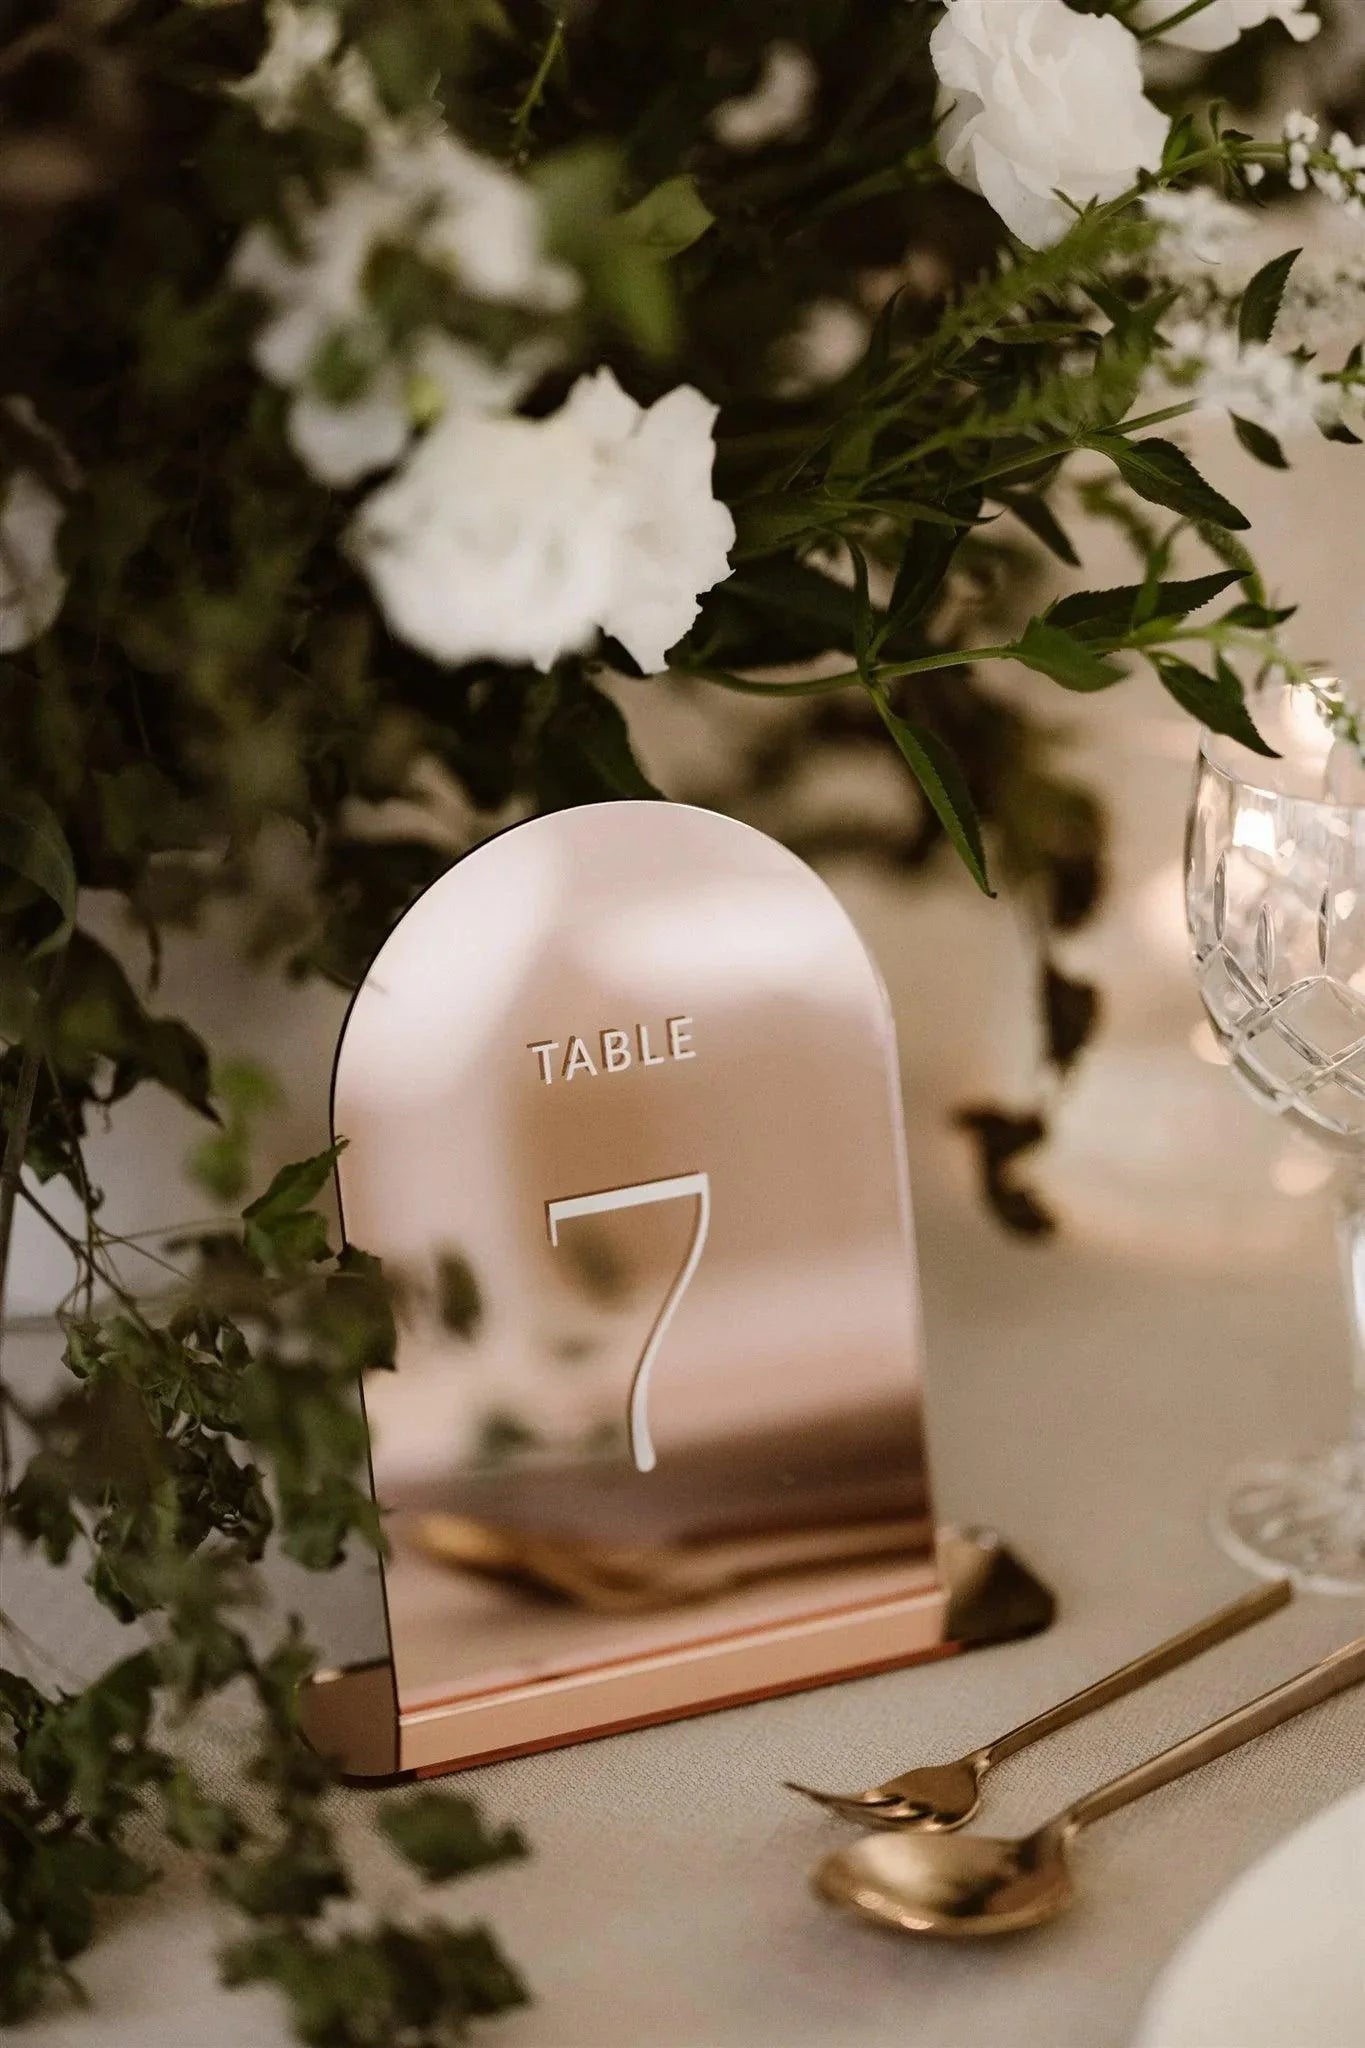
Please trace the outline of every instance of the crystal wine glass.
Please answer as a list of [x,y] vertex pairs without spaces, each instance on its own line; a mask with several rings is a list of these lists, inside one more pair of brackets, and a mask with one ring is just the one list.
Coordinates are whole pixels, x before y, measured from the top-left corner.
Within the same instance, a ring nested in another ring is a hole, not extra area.
[[1214,1522],[1222,1547],[1262,1574],[1289,1573],[1311,1590],[1357,1594],[1365,1590],[1365,768],[1354,743],[1334,737],[1323,704],[1336,687],[1325,679],[1320,689],[1279,687],[1259,693],[1253,707],[1256,725],[1280,758],[1268,759],[1225,737],[1204,733],[1187,835],[1186,894],[1197,981],[1206,1011],[1235,1076],[1258,1101],[1339,1156],[1338,1230],[1354,1338],[1355,1412],[1350,1440],[1309,1460],[1245,1468],[1236,1476]]

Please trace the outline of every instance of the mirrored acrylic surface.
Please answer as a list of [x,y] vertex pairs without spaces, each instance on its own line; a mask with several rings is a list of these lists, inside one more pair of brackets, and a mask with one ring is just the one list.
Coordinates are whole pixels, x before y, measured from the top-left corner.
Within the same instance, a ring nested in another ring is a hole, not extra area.
[[352,1008],[338,1057],[333,1106],[347,1240],[382,1257],[402,1296],[398,1366],[365,1385],[375,1480],[392,1548],[384,1576],[399,1709],[406,1716],[796,1626],[812,1617],[886,1615],[885,1661],[925,1648],[926,1620],[908,1615],[905,1596],[933,1592],[932,1527],[922,1448],[918,1308],[893,1030],[880,980],[844,911],[804,864],[750,827],[684,806],[624,802],[561,813],[517,827],[468,856],[413,906],[380,953]]

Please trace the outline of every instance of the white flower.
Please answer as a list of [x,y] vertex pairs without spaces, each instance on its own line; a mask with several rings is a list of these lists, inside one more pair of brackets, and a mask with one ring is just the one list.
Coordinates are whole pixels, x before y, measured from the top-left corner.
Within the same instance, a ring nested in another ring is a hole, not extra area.
[[328,485],[345,489],[378,469],[391,467],[401,456],[417,426],[429,424],[453,407],[476,412],[502,412],[524,396],[544,363],[526,351],[498,366],[465,343],[431,330],[416,337],[403,362],[382,363],[359,396],[347,403],[329,401],[310,388],[298,392],[290,407],[286,423],[290,443],[311,474]]
[[[1307,42],[1321,30],[1321,18],[1307,10],[1307,0],[1211,0],[1198,11],[1181,18],[1188,0],[1141,0],[1132,18],[1136,28],[1160,31],[1160,40],[1173,46],[1200,52],[1216,51],[1235,44],[1243,33],[1277,19],[1297,42]],[[1167,21],[1173,24],[1167,31],[1161,25]]]
[[296,5],[290,0],[273,0],[266,13],[271,37],[255,73],[227,89],[252,107],[263,126],[274,131],[286,127],[292,118],[296,101],[305,84],[316,75],[332,56],[340,37],[340,22],[334,9],[322,4]]
[[[259,294],[271,309],[254,336],[253,359],[264,376],[295,394],[288,421],[291,443],[315,475],[328,484],[344,485],[399,458],[414,422],[411,386],[437,379],[447,400],[465,396],[473,406],[513,402],[524,387],[525,364],[510,376],[433,333],[415,335],[399,355],[365,297],[366,271],[376,251],[387,244],[407,247],[477,298],[553,312],[571,303],[578,287],[572,273],[544,256],[535,197],[522,181],[474,154],[446,132],[403,136],[393,132],[376,139],[371,166],[337,180],[320,203],[297,194],[292,207],[292,250],[265,224],[248,229],[234,255],[230,273],[236,285]],[[315,378],[328,348],[338,352],[359,383],[355,398],[340,404],[327,398]]]
[[[68,585],[58,559],[57,542],[66,509],[65,501],[32,468],[16,467],[0,485],[0,652],[9,653],[27,645],[47,631],[58,617]],[[16,396],[3,400],[3,409],[51,448],[58,477],[63,485],[74,490],[79,480],[75,465],[39,420],[29,400]]]
[[1192,320],[1181,323],[1167,332],[1168,354],[1164,366],[1173,384],[1207,407],[1224,410],[1282,437],[1304,431],[1323,416],[1331,395],[1312,366],[1268,344],[1243,343],[1230,327]]
[[1176,279],[1199,275],[1202,270],[1221,265],[1244,250],[1251,236],[1252,220],[1246,211],[1230,203],[1208,187],[1200,186],[1183,191],[1156,190],[1144,195],[1144,211],[1162,230],[1155,254],[1156,265],[1163,275]]
[[699,594],[728,575],[734,523],[711,489],[713,407],[690,387],[678,387],[647,410],[630,399],[606,369],[578,380],[561,410],[545,419],[497,418],[454,409],[428,434],[396,476],[365,501],[349,539],[396,636],[449,665],[484,658],[550,667],[560,655],[589,647],[599,628],[618,639],[642,668],[654,673],[697,615]]
[[940,152],[949,174],[983,195],[1021,241],[1038,248],[1059,240],[1076,216],[1058,192],[1078,206],[1115,197],[1132,185],[1138,172],[1158,168],[1169,122],[1143,95],[1138,42],[1116,18],[1078,15],[1061,0],[951,0],[929,44],[946,111],[940,130]]
[[299,382],[322,343],[339,330],[369,319],[362,283],[373,251],[385,243],[404,244],[477,298],[557,311],[572,303],[578,287],[570,271],[545,257],[535,196],[520,179],[473,153],[449,133],[435,131],[418,136],[389,136],[376,149],[369,169],[339,178],[320,204],[296,194],[290,220],[299,253],[289,251],[269,228],[258,225],[244,235],[232,263],[233,280],[274,302],[276,316],[259,330],[253,353],[258,366],[274,382]]
[[790,42],[776,41],[766,49],[757,82],[749,93],[720,103],[711,114],[711,127],[718,140],[733,150],[751,150],[799,132],[809,114],[818,82],[816,69],[806,52]]
[[778,375],[776,387],[779,397],[796,398],[842,378],[864,357],[872,328],[866,315],[843,299],[819,299],[804,307],[796,325],[777,345],[772,354]]

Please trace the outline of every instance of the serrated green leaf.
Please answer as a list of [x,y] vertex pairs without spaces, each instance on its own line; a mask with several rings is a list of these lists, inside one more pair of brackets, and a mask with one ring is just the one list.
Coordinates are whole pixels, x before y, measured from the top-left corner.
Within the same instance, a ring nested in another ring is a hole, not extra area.
[[1080,692],[1091,692],[1108,688],[1123,680],[1124,672],[1117,664],[1101,655],[1085,639],[1057,624],[1051,618],[1034,618],[1009,651],[1012,658],[1068,688]]
[[1157,672],[1169,695],[1207,729],[1231,738],[1262,757],[1277,758],[1276,750],[1267,744],[1256,729],[1247,710],[1243,686],[1233,670],[1220,658],[1215,676],[1206,675],[1191,664],[1174,656],[1162,655],[1155,658]]
[[1001,492],[996,494],[999,502],[1005,506],[1050,553],[1069,567],[1080,567],[1080,558],[1072,542],[1044,497],[1038,494]]
[[1192,520],[1209,522],[1231,532],[1249,529],[1251,521],[1205,480],[1185,453],[1173,443],[1159,437],[1133,442],[1116,433],[1091,436],[1086,444],[1109,458],[1132,490],[1147,502],[1158,504]]
[[[1135,624],[1144,593],[1144,586],[1120,586],[1109,590],[1077,592],[1054,603],[1044,616],[1046,622],[1087,638],[1120,638]],[[1231,568],[1196,578],[1158,582],[1155,591],[1155,606],[1151,615],[1179,622],[1240,580],[1240,571]]]
[[879,715],[904,757],[934,813],[980,889],[990,897],[995,893],[990,885],[979,819],[964,775],[954,755],[935,735],[893,711],[879,692],[872,693]]
[[1239,337],[1244,346],[1270,342],[1278,317],[1290,274],[1302,250],[1295,248],[1270,261],[1253,277],[1243,293],[1238,320]]

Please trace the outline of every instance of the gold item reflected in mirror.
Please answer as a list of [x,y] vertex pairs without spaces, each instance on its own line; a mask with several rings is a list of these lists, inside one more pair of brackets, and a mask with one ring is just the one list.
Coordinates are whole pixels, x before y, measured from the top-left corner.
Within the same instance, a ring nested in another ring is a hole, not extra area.
[[1072,1842],[1084,1827],[1226,1755],[1303,1712],[1365,1680],[1365,1641],[1362,1637],[1292,1679],[1076,1801],[1028,1837],[1012,1840],[943,1833],[875,1833],[823,1859],[811,1879],[819,1895],[880,1925],[901,1932],[964,1939],[1010,1933],[1042,1924],[1065,1910],[1075,1894],[1069,1858]]
[[730,1589],[770,1580],[791,1572],[906,1554],[925,1539],[923,1521],[886,1521],[768,1536],[754,1536],[692,1546],[628,1547],[535,1537],[513,1529],[500,1529],[463,1516],[435,1513],[419,1518],[414,1539],[432,1557],[459,1570],[481,1572],[563,1598],[598,1613],[650,1613],[703,1600]]
[[863,1791],[847,1794],[825,1792],[788,1780],[787,1786],[845,1818],[875,1828],[946,1832],[963,1826],[980,1811],[982,1782],[992,1768],[1047,1736],[1124,1697],[1279,1610],[1293,1598],[1293,1582],[1283,1579],[1258,1587],[1079,1692],[951,1764],[913,1769]]

